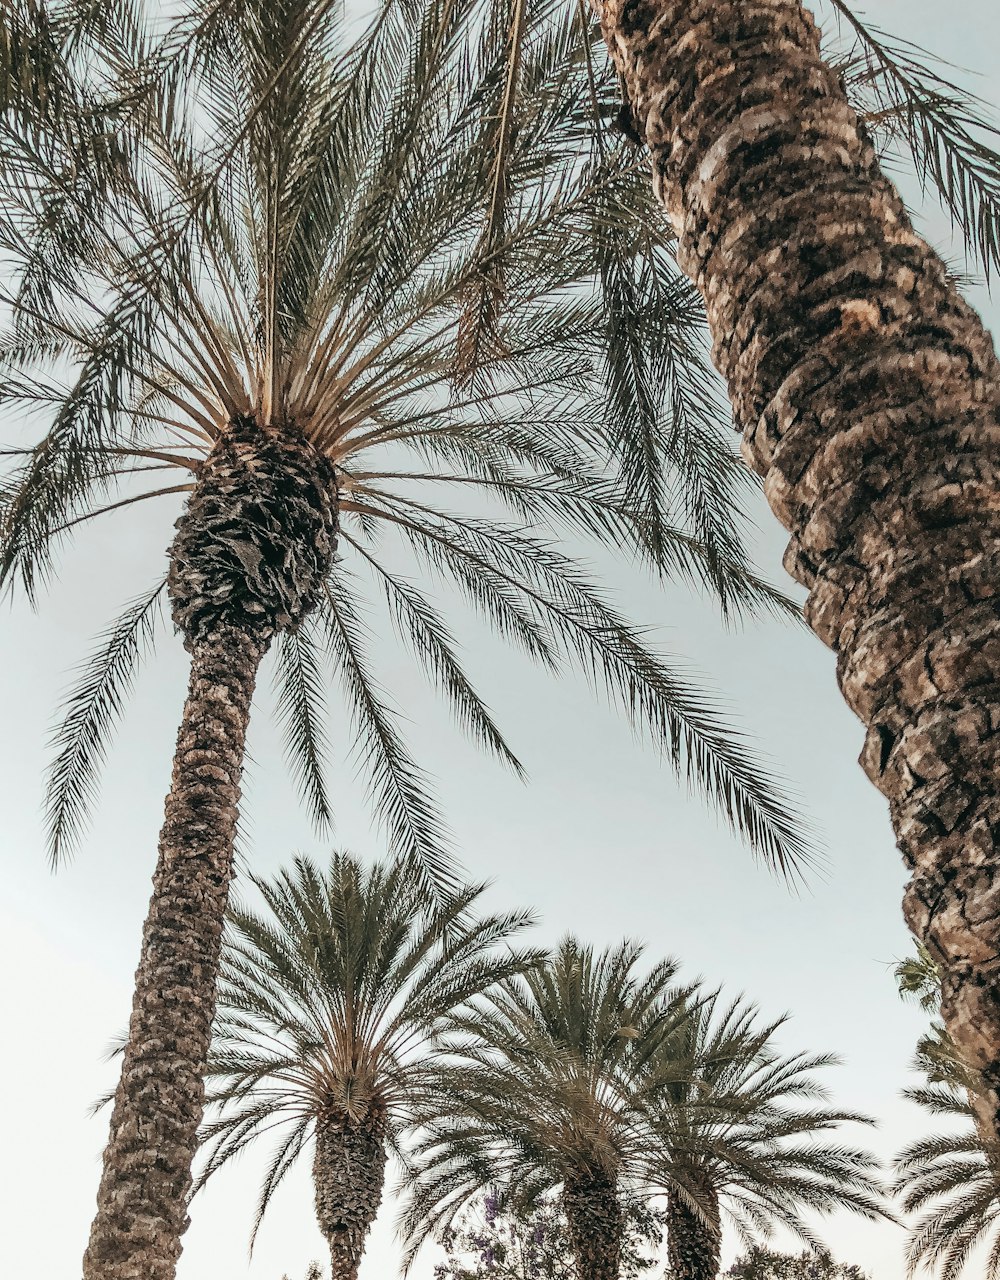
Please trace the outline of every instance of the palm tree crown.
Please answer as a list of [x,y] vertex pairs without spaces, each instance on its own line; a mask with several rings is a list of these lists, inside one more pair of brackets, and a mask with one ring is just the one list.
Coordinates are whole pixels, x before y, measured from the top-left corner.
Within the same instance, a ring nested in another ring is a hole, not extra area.
[[245,909],[231,910],[221,969],[215,1037],[209,1064],[209,1101],[217,1113],[203,1129],[208,1152],[198,1186],[262,1135],[278,1129],[283,1133],[263,1180],[254,1233],[277,1186],[308,1143],[313,1142],[318,1218],[336,1256],[346,1249],[354,1266],[379,1201],[386,1159],[411,1117],[435,1052],[433,1041],[473,997],[537,959],[535,953],[510,949],[509,940],[532,921],[528,912],[476,917],[482,886],[463,887],[446,905],[428,910],[420,879],[406,863],[365,866],[349,855],[337,853],[326,872],[302,857],[273,881],[253,880],[266,908],[261,915]]
[[717,993],[701,1001],[661,1050],[674,1066],[674,1076],[656,1096],[649,1114],[653,1159],[646,1171],[646,1184],[668,1194],[671,1271],[682,1280],[704,1280],[717,1275],[723,1217],[728,1218],[747,1245],[779,1224],[811,1244],[816,1242],[803,1213],[845,1208],[871,1218],[884,1215],[881,1189],[873,1173],[878,1164],[870,1154],[827,1136],[846,1123],[869,1123],[861,1115],[827,1106],[825,1092],[812,1073],[836,1060],[828,1055],[780,1055],[772,1040],[781,1023],[762,1024],[753,1006],[740,999],[723,1008]]
[[[93,518],[157,498],[200,514],[196,493],[223,468],[231,486],[260,483],[260,503],[243,494],[240,530],[211,528],[211,570],[192,569],[207,544],[203,520],[174,542],[169,587],[175,621],[188,636],[225,601],[246,597],[241,626],[264,614],[279,640],[278,673],[288,751],[318,821],[325,821],[323,689],[329,663],[348,702],[378,811],[397,848],[445,865],[443,827],[373,667],[371,591],[468,730],[515,770],[520,764],[462,665],[448,623],[410,570],[444,576],[513,644],[552,669],[575,663],[644,725],[677,768],[702,784],[757,851],[786,866],[803,857],[806,843],[777,791],[679,673],[650,650],[555,539],[556,528],[644,557],[716,592],[727,609],[787,606],[747,568],[734,523],[742,474],[719,436],[722,422],[704,373],[697,308],[660,235],[633,216],[626,236],[611,213],[636,199],[649,212],[640,168],[624,144],[590,157],[581,142],[588,78],[569,26],[541,24],[518,62],[519,124],[506,143],[502,188],[485,155],[494,132],[505,36],[494,21],[470,38],[459,6],[428,0],[418,17],[389,4],[352,44],[332,8],[288,0],[239,6],[239,14],[205,23],[168,119],[144,107],[140,128],[86,231],[71,241],[48,235],[57,164],[28,147],[8,120],[6,248],[24,267],[4,354],[6,403],[45,409],[53,423],[4,484],[0,576],[35,590],[59,541]],[[156,586],[116,622],[72,698],[53,770],[49,822],[54,857],[76,838],[123,692],[156,621],[163,588]],[[339,541],[339,557],[291,555],[291,540],[316,545],[308,520],[286,528],[281,485],[266,499],[260,430],[285,461],[297,453],[304,496],[329,488],[332,507],[316,528]],[[647,494],[617,485],[611,418],[633,413],[657,423]],[[176,70],[176,46],[150,43],[137,19],[131,40],[104,31],[100,49],[117,95],[159,62]],[[624,342],[626,320],[643,338]]]
[[440,1084],[444,1097],[419,1138],[411,1196],[403,1221],[412,1254],[424,1239],[441,1231],[476,1191],[496,1182],[514,1205],[527,1206],[546,1193],[560,1191],[578,1267],[588,1276],[614,1276],[620,1263],[624,1205],[649,1157],[648,1133],[642,1122],[644,1098],[661,1088],[664,1060],[655,1050],[688,1014],[685,993],[672,987],[676,965],[663,960],[644,975],[638,970],[642,949],[631,942],[598,954],[570,937],[542,965],[492,991],[464,1022],[465,1039],[452,1043],[461,1060],[451,1071],[442,1070]]

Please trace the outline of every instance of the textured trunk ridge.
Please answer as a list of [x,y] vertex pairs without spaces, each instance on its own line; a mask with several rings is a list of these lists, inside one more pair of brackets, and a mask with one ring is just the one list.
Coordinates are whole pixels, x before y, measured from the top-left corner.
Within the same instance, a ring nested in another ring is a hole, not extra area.
[[257,671],[273,635],[296,625],[312,606],[331,563],[336,541],[337,495],[333,468],[296,430],[286,427],[263,429],[249,419],[232,423],[208,456],[177,528],[168,580],[174,619],[192,656],[189,690],[176,748],[150,908],[144,930],[128,1044],[116,1096],[94,1223],[83,1267],[84,1280],[172,1280],[187,1224],[187,1199],[204,1101],[203,1075],[210,1040],[221,939],[230,882],[246,732]]
[[98,1210],[84,1262],[84,1280],[168,1280],[173,1276],[187,1219],[187,1198],[204,1100],[203,1068],[209,1046],[223,918],[230,881],[246,727],[256,672],[265,647],[232,632],[215,645],[201,644],[194,649],[188,696],[176,747],[172,788],[167,799],[151,904],[144,931],[127,1048],[115,1101],[98,1200]]
[[362,1121],[353,1121],[344,1115],[326,1114],[317,1121],[313,1170],[317,1221],[330,1249],[332,1271],[330,1280],[356,1280],[368,1232],[375,1218],[381,1201],[386,1163],[384,1118],[379,1110],[372,1110]]
[[598,1169],[566,1179],[563,1191],[563,1206],[567,1217],[570,1240],[579,1280],[618,1280],[622,1253],[623,1219],[614,1179]]
[[834,73],[820,58],[816,25],[796,0],[607,0],[601,23],[652,157],[654,184],[678,236],[680,262],[705,297],[717,366],[726,378],[748,461],[764,478],[768,501],[792,535],[785,567],[810,590],[806,616],[816,633],[838,652],[839,687],[868,730],[861,765],[888,799],[901,853],[913,873],[903,901],[906,919],[943,968],[945,1021],[961,1053],[983,1076],[982,1118],[996,1135],[1000,1068],[1000,884],[996,852],[1000,813],[997,772],[1000,719],[1000,641],[997,568],[1000,537],[1000,371],[988,334],[948,280],[941,260],[915,233]]
[[669,1274],[672,1280],[714,1280],[719,1273],[721,1234],[717,1197],[711,1192],[705,1192],[701,1198],[711,1202],[712,1210],[705,1218],[675,1191],[669,1195],[667,1209],[668,1250]]

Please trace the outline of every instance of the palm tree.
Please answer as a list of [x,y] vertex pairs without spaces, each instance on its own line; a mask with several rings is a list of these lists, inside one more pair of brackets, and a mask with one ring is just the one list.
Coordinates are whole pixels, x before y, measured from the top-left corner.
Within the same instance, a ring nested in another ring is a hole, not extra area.
[[[49,828],[54,859],[77,838],[114,722],[165,595],[192,662],[131,1017],[85,1278],[170,1280],[179,1252],[198,1124],[251,698],[263,656],[275,642],[288,749],[318,821],[330,815],[322,773],[324,663],[338,674],[381,820],[433,892],[446,892],[454,878],[441,821],[373,671],[364,587],[373,585],[404,637],[469,731],[515,770],[519,763],[460,662],[450,630],[403,560],[449,579],[507,640],[555,671],[573,663],[624,705],[680,770],[703,785],[760,853],[789,867],[806,847],[780,796],[682,677],[644,644],[557,541],[553,527],[638,555],[714,590],[729,609],[787,606],[746,567],[732,514],[739,474],[714,436],[697,350],[698,312],[666,253],[633,224],[627,289],[601,232],[643,188],[634,159],[624,149],[587,162],[576,125],[588,77],[568,55],[566,30],[541,31],[521,61],[522,117],[507,141],[503,198],[485,235],[482,210],[497,196],[496,174],[481,158],[496,128],[505,36],[494,24],[464,35],[462,6],[428,0],[414,33],[412,11],[385,10],[351,43],[337,13],[299,0],[212,7],[195,44],[152,44],[129,6],[80,6],[85,70],[129,124],[127,152],[96,196],[55,137],[40,151],[10,115],[3,116],[3,250],[23,264],[3,353],[5,404],[49,413],[52,424],[5,481],[0,508],[0,580],[37,592],[59,543],[95,518],[184,500],[165,576],[114,624],[71,698],[51,779]],[[617,485],[609,446],[642,370],[657,370],[658,400],[639,398],[644,422],[671,423],[664,446],[646,450],[647,499],[638,509]],[[168,68],[171,90],[153,99],[144,89],[148,67]],[[623,316],[644,344],[619,342]],[[89,21],[102,42],[87,47]]]
[[536,960],[538,954],[510,948],[511,937],[532,922],[528,912],[476,917],[483,886],[460,887],[444,906],[428,907],[421,877],[404,861],[365,868],[354,858],[339,852],[326,872],[302,857],[272,882],[253,879],[266,907],[262,915],[242,908],[231,910],[222,956],[215,1035],[208,1071],[210,1106],[219,1113],[204,1126],[207,1155],[197,1186],[264,1134],[283,1133],[263,1181],[254,1227],[254,1236],[276,1188],[311,1141],[317,1221],[330,1249],[333,1280],[356,1280],[365,1240],[380,1204],[387,1161],[422,1089],[437,1034],[472,997]]
[[558,1193],[578,1274],[588,1280],[618,1280],[626,1209],[648,1151],[648,1136],[641,1119],[644,1094],[661,1086],[656,1046],[688,1016],[687,992],[671,988],[676,964],[662,960],[643,975],[638,971],[642,948],[629,942],[601,953],[570,938],[542,965],[492,991],[459,1026],[466,1037],[452,1040],[460,1061],[440,1074],[433,1110],[415,1144],[410,1193],[403,1220],[410,1260],[423,1241],[447,1228],[464,1205],[481,1190],[497,1183],[515,1211],[525,1211],[546,1195]]
[[[996,838],[1000,808],[995,782],[997,584],[992,569],[1000,552],[995,444],[1000,368],[989,336],[939,258],[914,231],[900,197],[879,167],[876,147],[849,102],[839,68],[823,61],[817,25],[799,1],[594,0],[611,54],[622,81],[634,129],[650,148],[655,188],[678,238],[678,260],[705,298],[716,365],[726,379],[747,462],[762,476],[771,507],[792,534],[785,566],[810,592],[805,614],[814,631],[837,652],[840,690],[868,730],[861,765],[887,798],[900,850],[912,875],[903,901],[907,922],[942,967],[945,1021],[960,1052],[984,1077],[983,1116],[1000,1139],[1000,956],[991,901],[996,891]],[[900,59],[856,19],[842,0],[832,4],[865,45],[876,76],[891,79],[903,98],[902,128],[921,150],[957,222],[990,264],[1000,250],[1000,161],[946,82],[921,95],[913,52]]]
[[755,1008],[741,999],[722,1009],[717,994],[704,1000],[661,1049],[673,1066],[673,1079],[653,1100],[649,1121],[654,1137],[649,1149],[654,1155],[645,1175],[648,1185],[666,1194],[669,1265],[672,1280],[714,1280],[719,1273],[723,1218],[729,1217],[746,1244],[778,1225],[794,1232],[810,1245],[815,1243],[802,1213],[806,1210],[826,1212],[843,1207],[873,1219],[884,1214],[879,1187],[872,1173],[877,1163],[869,1154],[826,1136],[846,1122],[867,1122],[856,1114],[829,1107],[813,1072],[836,1061],[829,1056],[779,1054],[772,1041],[782,1022],[761,1024]]
[[[921,1215],[909,1227],[907,1259],[912,1270],[922,1266],[937,1271],[942,1280],[954,1280],[963,1271],[975,1250],[988,1248],[984,1280],[993,1280],[1000,1272],[1000,1148],[982,1122],[982,1108],[975,1105],[981,1082],[961,1059],[943,1023],[935,1016],[928,1030],[919,1037],[914,1067],[924,1078],[922,1085],[905,1090],[903,1095],[936,1117],[959,1122],[958,1127],[915,1141],[897,1156],[895,1189],[904,1212]],[[941,1008],[941,972],[925,949],[918,946],[916,954],[900,962],[894,970],[900,993],[905,999],[915,999],[923,1011],[935,1015]]]
[[941,1280],[956,1280],[977,1250],[977,1274],[984,1280],[995,1280],[1000,1274],[1000,1146],[980,1131],[970,1078],[955,1057],[943,1053],[940,1035],[922,1038],[915,1064],[925,1077],[925,1084],[905,1090],[904,1096],[925,1108],[932,1116],[954,1122],[950,1131],[932,1134],[909,1145],[896,1159],[896,1191],[904,1213],[920,1215],[910,1225],[906,1259],[912,1271],[922,1266],[937,1273]]

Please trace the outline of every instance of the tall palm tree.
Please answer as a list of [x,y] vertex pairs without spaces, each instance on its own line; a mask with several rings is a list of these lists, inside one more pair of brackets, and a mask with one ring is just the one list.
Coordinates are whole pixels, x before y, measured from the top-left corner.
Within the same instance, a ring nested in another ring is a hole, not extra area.
[[387,1161],[422,1089],[437,1034],[473,996],[535,961],[538,954],[510,948],[510,939],[532,921],[528,912],[476,917],[483,886],[461,887],[444,906],[428,907],[421,877],[405,862],[363,867],[353,856],[335,854],[326,873],[302,857],[273,881],[253,880],[266,906],[262,915],[242,908],[231,910],[222,957],[215,1038],[208,1068],[209,1100],[217,1114],[204,1126],[208,1156],[199,1176],[198,1186],[264,1134],[282,1133],[261,1188],[254,1235],[277,1185],[311,1142],[317,1220],[330,1249],[333,1280],[356,1280],[365,1240],[379,1206]]
[[[192,661],[130,1025],[85,1272],[86,1280],[170,1280],[178,1257],[198,1125],[251,699],[263,656],[276,641],[283,713],[292,760],[320,821],[330,812],[321,772],[324,657],[340,677],[381,820],[432,891],[447,892],[453,876],[442,824],[373,671],[363,587],[366,580],[467,729],[514,769],[520,765],[460,662],[448,627],[401,557],[450,580],[504,637],[556,671],[573,663],[616,698],[767,858],[790,865],[805,845],[779,794],[681,677],[643,643],[556,540],[553,527],[637,554],[713,589],[730,609],[786,606],[747,566],[729,510],[739,484],[725,449],[712,437],[697,349],[697,312],[669,257],[633,223],[626,293],[602,232],[643,188],[634,160],[624,149],[590,162],[580,153],[577,122],[588,82],[562,28],[539,32],[521,61],[522,119],[506,139],[503,196],[487,235],[482,212],[498,194],[495,173],[482,158],[495,134],[506,31],[493,23],[464,34],[462,5],[430,0],[420,12],[385,9],[352,42],[338,12],[300,0],[214,6],[199,27],[202,43],[153,43],[129,5],[78,6],[101,39],[80,60],[129,123],[128,149],[98,200],[57,138],[40,151],[10,115],[2,115],[3,250],[22,265],[3,351],[5,404],[48,412],[52,423],[37,443],[15,451],[0,504],[0,580],[37,592],[59,543],[95,518],[183,500],[165,578],[115,623],[71,699],[51,780],[49,830],[55,859],[77,836],[116,717],[165,595]],[[640,404],[644,418],[673,425],[645,462],[651,497],[637,510],[608,462],[613,425],[629,415],[628,372],[658,370],[660,398]],[[648,335],[622,366],[621,316]],[[167,67],[170,91],[151,98],[145,89],[148,67]]]
[[878,1163],[869,1154],[829,1135],[846,1122],[865,1122],[862,1116],[829,1107],[814,1072],[835,1060],[828,1056],[779,1054],[772,1040],[781,1023],[762,1024],[754,1007],[740,999],[723,1009],[716,994],[699,1005],[661,1050],[674,1066],[673,1079],[653,1100],[649,1121],[655,1140],[650,1145],[652,1160],[646,1174],[647,1184],[666,1193],[669,1264],[672,1280],[713,1280],[719,1274],[723,1219],[729,1218],[746,1244],[779,1225],[815,1243],[802,1211],[827,1212],[843,1207],[873,1219],[885,1214],[881,1192],[873,1172]]
[[[876,149],[848,99],[840,70],[822,59],[817,24],[798,0],[594,0],[627,97],[632,126],[650,150],[655,188],[678,238],[678,260],[705,298],[716,364],[727,382],[747,461],[762,476],[769,503],[792,535],[785,566],[809,591],[806,617],[816,633],[837,652],[840,690],[867,728],[862,767],[887,798],[900,850],[912,874],[903,901],[908,925],[942,965],[945,1021],[960,1052],[983,1075],[987,1088],[979,1105],[994,1136],[1000,1138],[1000,949],[996,914],[998,798],[996,772],[998,586],[993,568],[1000,553],[1000,496],[995,461],[1000,369],[990,337],[933,250],[915,233],[899,195],[879,167]],[[999,157],[961,116],[947,127],[948,86],[926,108],[907,111],[904,125],[922,144],[957,222],[995,264],[1000,243]],[[913,77],[839,0],[833,6],[866,43],[878,73],[892,72],[904,95],[913,98]]]
[[403,1220],[411,1258],[424,1240],[447,1227],[465,1203],[483,1188],[498,1183],[511,1204],[525,1209],[546,1194],[559,1193],[578,1274],[588,1280],[618,1280],[625,1209],[648,1151],[648,1135],[642,1121],[644,1095],[662,1085],[656,1048],[689,1015],[687,993],[671,987],[677,966],[662,960],[643,975],[640,971],[641,948],[629,942],[601,953],[570,938],[542,965],[492,992],[460,1026],[466,1038],[451,1044],[460,1061],[436,1083],[441,1095],[416,1143],[410,1192]]

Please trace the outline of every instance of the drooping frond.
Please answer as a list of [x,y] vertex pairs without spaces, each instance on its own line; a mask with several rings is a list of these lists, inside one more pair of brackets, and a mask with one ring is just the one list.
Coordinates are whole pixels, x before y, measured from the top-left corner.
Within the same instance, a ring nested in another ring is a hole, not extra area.
[[346,534],[345,538],[371,566],[384,588],[387,601],[400,633],[428,672],[437,688],[449,699],[457,720],[470,736],[511,767],[519,776],[523,776],[523,768],[504,738],[490,711],[477,692],[460,664],[444,620],[427,599],[413,584],[390,572],[361,546]]
[[455,882],[455,861],[444,826],[431,793],[429,782],[410,756],[398,730],[396,713],[386,703],[375,682],[367,649],[369,640],[360,610],[347,589],[348,576],[341,569],[330,578],[319,616],[325,633],[328,650],[352,713],[358,761],[379,816],[397,853],[410,861],[425,878],[425,886],[434,899],[442,892],[447,896]]
[[283,730],[286,755],[294,778],[306,800],[318,832],[323,833],[329,829],[333,818],[325,777],[324,759],[327,749],[325,694],[321,657],[311,621],[307,618],[297,630],[280,636],[277,647],[278,671],[278,718]]
[[102,638],[101,645],[83,667],[80,678],[67,701],[65,715],[52,741],[57,753],[50,767],[46,795],[46,820],[50,858],[55,866],[67,857],[82,834],[97,785],[99,768],[108,748],[110,737],[123,712],[138,666],[151,647],[165,585],[162,581],[150,594],[134,601]]
[[891,36],[864,22],[844,0],[828,0],[856,37],[861,58],[847,63],[848,89],[853,89],[871,130],[888,144],[901,143],[911,155],[922,184],[936,191],[968,247],[981,263],[987,276],[1000,262],[1000,127],[990,119],[989,105],[941,74],[932,64],[933,55],[908,42]]

